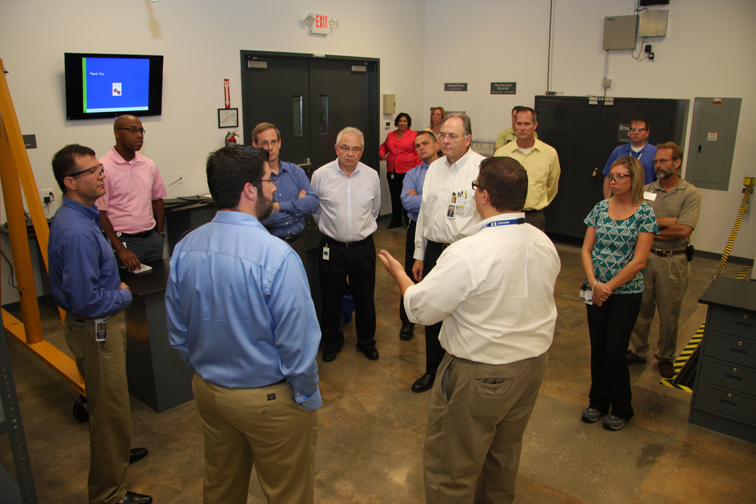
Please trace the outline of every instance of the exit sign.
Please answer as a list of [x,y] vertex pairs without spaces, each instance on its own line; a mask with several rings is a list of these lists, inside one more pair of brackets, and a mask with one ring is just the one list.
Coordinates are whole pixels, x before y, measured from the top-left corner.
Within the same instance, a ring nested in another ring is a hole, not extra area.
[[323,14],[314,14],[310,14],[315,18],[314,22],[310,26],[310,33],[321,34],[325,34],[327,35],[331,33],[331,29],[329,25],[329,19],[327,15]]

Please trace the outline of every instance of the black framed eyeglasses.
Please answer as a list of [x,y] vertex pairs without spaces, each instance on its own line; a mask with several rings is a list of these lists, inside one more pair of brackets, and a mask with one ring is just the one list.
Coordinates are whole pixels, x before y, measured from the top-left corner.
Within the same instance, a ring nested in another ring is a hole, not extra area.
[[76,177],[78,176],[86,173],[90,175],[94,174],[97,171],[98,176],[103,173],[104,169],[103,165],[101,163],[98,167],[94,167],[79,171],[69,175],[66,176],[69,177]]
[[275,184],[279,183],[278,182],[278,178],[274,176],[272,176],[268,179],[263,179],[253,180],[253,182],[267,182],[265,181]]
[[476,182],[476,181],[472,181],[472,186],[473,190],[486,190],[481,186]]
[[146,132],[147,131],[143,128],[139,128],[133,126],[129,127],[120,127],[115,129],[122,130],[126,130],[133,134],[141,133],[143,136]]

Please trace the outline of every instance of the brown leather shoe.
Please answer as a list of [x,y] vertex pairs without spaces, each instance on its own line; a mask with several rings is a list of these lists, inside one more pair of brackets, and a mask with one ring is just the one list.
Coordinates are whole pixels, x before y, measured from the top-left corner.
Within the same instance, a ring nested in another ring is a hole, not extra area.
[[662,361],[658,363],[658,368],[660,375],[664,378],[671,378],[675,376],[675,372],[674,367],[672,362],[668,361]]
[[632,352],[633,351],[628,350],[626,354],[626,360],[628,364],[642,363],[646,363],[646,359],[642,359]]

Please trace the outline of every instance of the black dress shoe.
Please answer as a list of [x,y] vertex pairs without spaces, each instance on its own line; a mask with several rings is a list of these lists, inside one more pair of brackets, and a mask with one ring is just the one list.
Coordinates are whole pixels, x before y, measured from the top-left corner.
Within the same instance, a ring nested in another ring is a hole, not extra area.
[[391,229],[396,228],[401,226],[401,224],[389,223],[387,227],[387,229]]
[[407,341],[411,340],[414,336],[414,324],[403,324],[399,334],[400,340]]
[[330,362],[335,360],[337,355],[341,351],[341,347],[332,346],[328,346],[323,350],[322,357],[323,362]]
[[148,450],[143,447],[138,448],[130,449],[129,464],[132,464],[142,459],[148,455]]
[[378,351],[375,346],[371,345],[362,346],[358,344],[357,349],[363,353],[367,359],[372,360],[376,360],[380,357]]
[[152,497],[148,495],[140,494],[128,491],[127,491],[123,498],[117,504],[149,504],[153,502]]
[[415,382],[411,388],[412,392],[419,393],[426,391],[432,388],[435,380],[435,375],[430,374],[426,373],[422,377],[415,381]]

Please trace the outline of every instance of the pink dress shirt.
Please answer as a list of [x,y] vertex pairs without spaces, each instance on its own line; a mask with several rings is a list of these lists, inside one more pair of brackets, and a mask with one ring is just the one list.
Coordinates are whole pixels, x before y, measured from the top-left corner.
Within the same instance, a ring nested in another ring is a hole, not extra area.
[[387,136],[386,141],[380,146],[379,153],[379,157],[387,156],[387,172],[405,173],[423,163],[417,154],[415,148],[414,143],[417,132],[409,129],[402,135],[401,139],[397,139],[397,130],[390,132]]
[[125,161],[113,147],[110,151],[99,159],[104,168],[106,176],[104,180],[106,193],[95,202],[98,209],[105,212],[115,231],[130,234],[137,234],[154,228],[156,223],[153,216],[152,201],[167,197],[167,192],[160,174],[154,162],[137,152],[132,162]]

